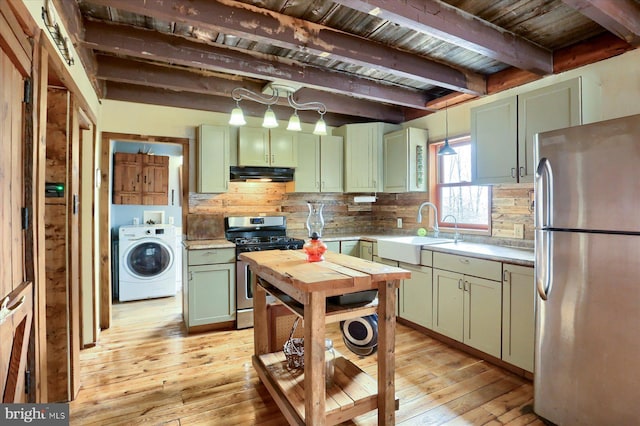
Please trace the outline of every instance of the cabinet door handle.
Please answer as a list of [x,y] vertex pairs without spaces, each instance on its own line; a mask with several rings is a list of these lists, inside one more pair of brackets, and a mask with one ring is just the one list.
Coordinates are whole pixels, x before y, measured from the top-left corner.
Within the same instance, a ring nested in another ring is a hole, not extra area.
[[458,281],[458,288],[459,290],[463,290],[463,281],[464,280],[460,279]]
[[271,157],[271,163],[274,164],[275,162],[275,154],[272,154]]
[[516,170],[515,168],[511,168],[511,177],[515,179],[516,177]]
[[520,169],[520,177],[524,177],[525,175],[525,171],[523,166],[521,166]]
[[192,281],[193,280],[193,276],[191,275],[194,273],[190,272],[189,273],[189,281]]
[[459,258],[459,261],[464,264],[468,264],[470,263],[469,259],[465,258]]
[[469,282],[465,280],[464,283],[464,291],[470,292],[470,284]]
[[505,282],[509,282],[510,280],[510,272],[508,270],[504,270],[503,275],[503,281]]
[[269,155],[267,154],[265,154],[265,160],[264,160],[267,165],[269,162]]

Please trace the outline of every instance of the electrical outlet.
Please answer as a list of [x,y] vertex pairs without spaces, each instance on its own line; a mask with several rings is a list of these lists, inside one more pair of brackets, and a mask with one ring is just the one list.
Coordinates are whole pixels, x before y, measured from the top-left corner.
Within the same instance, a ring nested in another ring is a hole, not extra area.
[[514,234],[515,238],[522,239],[524,239],[524,224],[514,224]]
[[397,218],[397,228],[401,228],[403,227],[403,223],[402,218]]

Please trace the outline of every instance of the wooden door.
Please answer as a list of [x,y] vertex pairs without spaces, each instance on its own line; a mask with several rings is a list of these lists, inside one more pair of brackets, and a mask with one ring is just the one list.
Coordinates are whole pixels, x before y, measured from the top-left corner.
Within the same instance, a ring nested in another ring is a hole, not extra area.
[[0,156],[0,329],[0,381],[3,403],[26,402],[25,385],[25,374],[27,363],[27,351],[33,315],[32,283],[25,281],[25,243],[21,212],[24,205],[25,164],[23,134],[24,117],[23,108],[24,80],[22,75],[3,48],[0,52],[0,106]]

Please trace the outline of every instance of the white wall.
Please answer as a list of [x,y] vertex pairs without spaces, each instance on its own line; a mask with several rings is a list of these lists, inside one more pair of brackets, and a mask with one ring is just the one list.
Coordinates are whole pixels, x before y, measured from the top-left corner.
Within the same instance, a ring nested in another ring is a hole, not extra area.
[[[640,114],[640,103],[638,99],[640,95],[640,49],[636,49],[615,57],[563,73],[546,77],[540,80],[499,93],[452,107],[448,109],[449,137],[470,133],[470,108],[483,104],[533,90],[580,76],[583,80],[583,122],[587,123],[636,114]],[[429,132],[429,141],[436,141],[444,139],[445,133],[445,123],[444,110],[403,124],[407,127],[427,128]]]

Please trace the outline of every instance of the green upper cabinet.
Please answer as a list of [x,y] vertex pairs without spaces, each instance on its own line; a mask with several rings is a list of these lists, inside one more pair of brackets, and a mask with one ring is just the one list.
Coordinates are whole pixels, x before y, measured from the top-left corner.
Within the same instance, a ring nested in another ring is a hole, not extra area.
[[383,144],[383,161],[384,167],[383,188],[384,192],[396,192],[427,191],[427,150],[428,132],[422,129],[414,128],[405,129],[385,134]]
[[489,184],[523,182],[532,182],[535,171],[533,152],[536,133],[554,130],[582,124],[581,79],[579,77],[533,91],[503,99],[471,109],[471,128],[474,183]]
[[534,153],[535,135],[540,132],[545,132],[582,124],[581,103],[581,78],[576,78],[564,82],[523,94],[518,96],[518,113],[521,118],[518,124],[518,161],[520,182],[532,182],[535,174]]
[[230,151],[229,128],[225,126],[220,126],[200,125],[197,129],[197,192],[204,193],[221,193],[227,191],[229,182]]
[[397,130],[399,126],[383,123],[361,123],[342,126],[334,130],[333,135],[344,137],[344,192],[371,192],[382,191],[383,185],[383,136],[386,132]]
[[472,154],[474,182],[479,184],[513,182],[517,181],[516,172],[517,146],[517,98],[513,96],[505,99],[496,101],[471,109]]
[[298,138],[298,152],[297,167],[295,173],[295,192],[343,192],[342,170],[343,166],[343,138],[339,136],[319,136],[311,134],[299,133]]
[[297,167],[297,133],[284,130],[260,128],[242,127],[238,130],[238,166],[286,167]]

